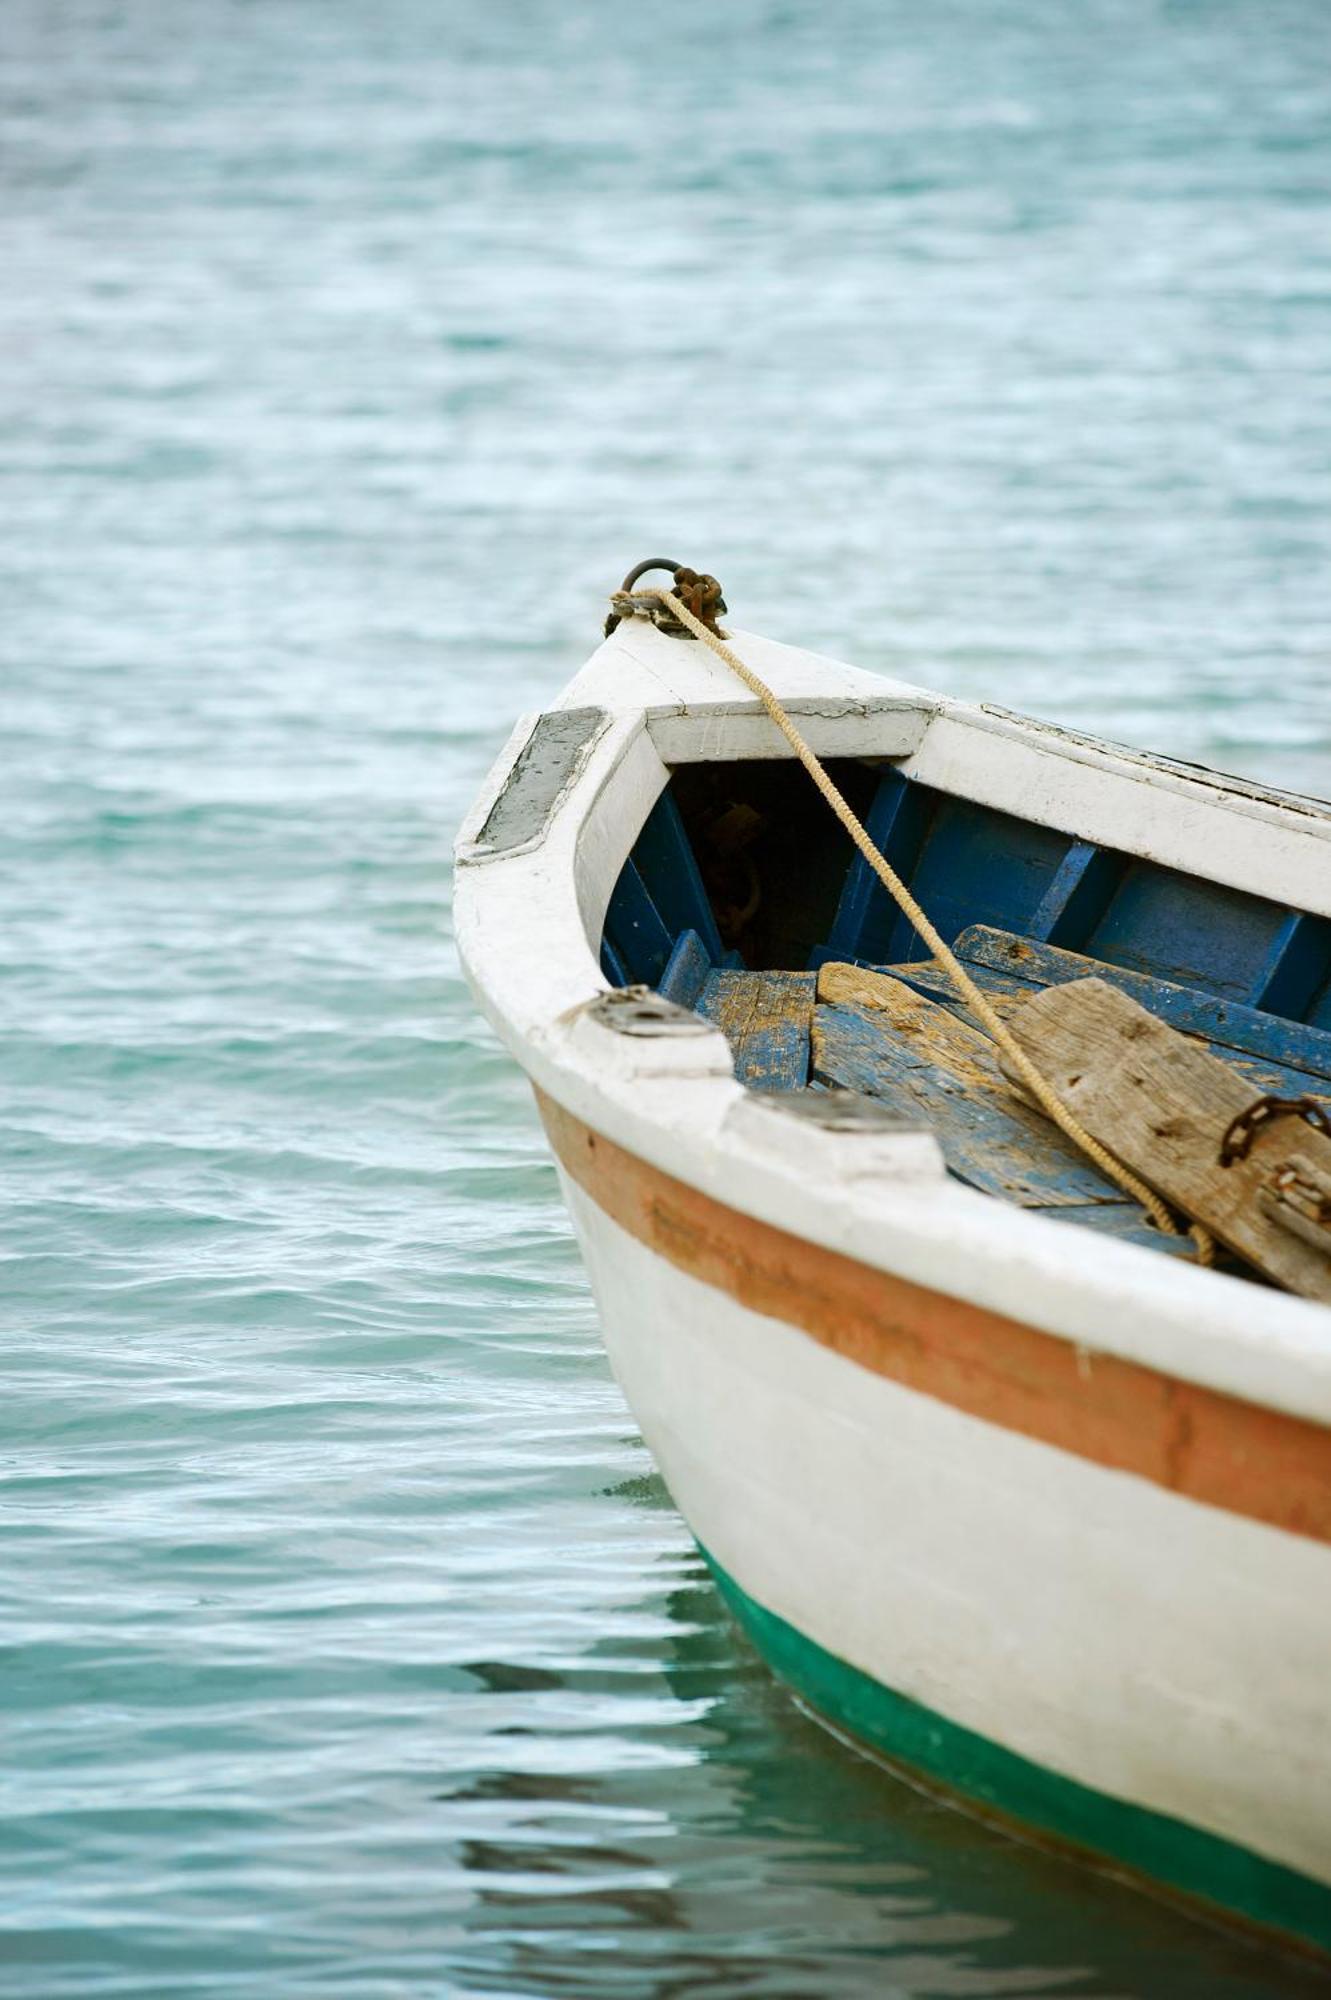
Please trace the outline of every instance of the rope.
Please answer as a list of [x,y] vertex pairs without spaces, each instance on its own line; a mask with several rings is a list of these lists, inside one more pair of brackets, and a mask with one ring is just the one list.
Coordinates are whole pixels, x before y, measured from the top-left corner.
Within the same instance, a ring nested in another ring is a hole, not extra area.
[[[1160,1231],[1174,1236],[1181,1233],[1169,1208],[1158,1195],[1088,1132],[1023,1050],[977,984],[940,935],[901,878],[884,857],[787,714],[775,693],[671,591],[663,588],[655,593],[686,628],[707,645],[762,703],[869,866],[955,984],[960,995],[1037,1103],[1066,1136],[1113,1182],[1142,1206]],[[1200,1264],[1210,1266],[1214,1259],[1214,1240],[1199,1222],[1190,1226]]]

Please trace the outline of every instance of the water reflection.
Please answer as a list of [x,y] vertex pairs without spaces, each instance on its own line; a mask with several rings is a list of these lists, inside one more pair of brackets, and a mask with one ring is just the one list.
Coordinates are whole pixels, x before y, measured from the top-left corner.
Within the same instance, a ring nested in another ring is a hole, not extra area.
[[[786,2000],[884,1993],[905,1996],[1077,1996],[1077,2000],[1326,1995],[1328,1985],[1311,1970],[1254,1950],[1126,1888],[1007,1838],[908,1786],[830,1737],[773,1681],[725,1611],[699,1558],[661,1557],[668,1627],[662,1641],[625,1639],[623,1628],[557,1668],[488,1661],[469,1668],[481,1689],[531,1702],[527,1719],[500,1722],[486,1743],[490,1768],[444,1795],[459,1835],[457,1858],[474,1890],[457,1967],[472,1992],[575,1997],[707,1995]],[[665,1505],[656,1482],[634,1482],[639,1506]],[[650,1626],[662,1600],[646,1599],[631,1610]]]

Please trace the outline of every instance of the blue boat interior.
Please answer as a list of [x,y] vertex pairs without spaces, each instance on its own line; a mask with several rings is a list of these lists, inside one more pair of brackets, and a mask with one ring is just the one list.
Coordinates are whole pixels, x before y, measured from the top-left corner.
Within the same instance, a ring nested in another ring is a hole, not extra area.
[[[846,1089],[864,1091],[920,1116],[935,1130],[950,1172],[983,1191],[1170,1252],[1181,1245],[1146,1225],[1138,1209],[1038,1113],[1016,1100],[995,1067],[991,1089],[976,1086],[973,1027],[951,982],[884,890],[796,763],[780,761],[680,766],[647,820],[609,900],[601,948],[602,969],[615,985],[643,984],[713,1020],[728,1035],[739,1079],[756,1090]],[[927,788],[889,764],[843,758],[827,767],[868,830],[983,990],[1009,996],[1092,974],[1119,986],[1175,1028],[1200,1039],[1263,1093],[1315,1093],[1331,1079],[1331,921]],[[893,1036],[879,1015],[817,1000],[818,971],[833,962],[890,973],[926,1002],[924,1035]]]

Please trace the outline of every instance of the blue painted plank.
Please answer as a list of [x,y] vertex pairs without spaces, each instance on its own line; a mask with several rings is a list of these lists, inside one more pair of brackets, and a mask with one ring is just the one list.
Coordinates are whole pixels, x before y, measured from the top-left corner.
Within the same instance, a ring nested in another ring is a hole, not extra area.
[[[830,956],[838,961],[853,961],[857,955],[886,955],[897,917],[896,907],[862,856],[856,851],[850,863],[827,945]],[[889,768],[883,772],[863,823],[871,839],[903,878],[910,880],[936,795],[904,777],[899,771]]]
[[[1331,1025],[1331,922],[1295,916],[1276,903],[1147,862],[924,787],[891,769],[881,779],[867,818],[870,832],[949,942],[976,923],[1083,951],[1100,961],[1280,1014]],[[858,854],[849,867],[829,937],[808,962],[911,963],[928,957],[928,950]]]
[[1204,1038],[1221,1054],[1231,1050],[1319,1078],[1331,1078],[1331,1032],[1253,1009],[1247,1005],[1023,937],[977,925],[956,939],[956,952],[968,966],[987,968],[1034,988],[1097,976],[1133,996],[1161,1019],[1182,1032]]
[[1027,935],[1075,949],[1102,915],[1126,867],[1126,857],[1086,841],[1073,840],[1025,928]]
[[670,956],[674,943],[631,858],[624,864],[612,895],[605,920],[604,937],[629,975],[629,983],[658,984]]
[[1272,948],[1247,996],[1249,1006],[1297,1020],[1306,1019],[1322,986],[1331,974],[1331,921],[1302,913],[1291,912],[1278,932]]
[[729,1041],[738,1080],[750,1088],[766,1090],[802,1090],[808,1082],[810,1029],[817,979],[813,973],[716,970],[710,973],[695,1003],[695,1010],[721,1028]]
[[1310,1024],[1331,1032],[1331,974],[1327,980],[1307,1010],[1307,1019]]
[[702,940],[696,931],[686,928],[678,937],[658,985],[661,995],[678,1005],[690,1008],[694,1006],[712,969],[712,961]]
[[852,1006],[819,1004],[813,1024],[812,1065],[816,1079],[886,1099],[905,1111],[922,1114],[936,1135],[950,1171],[988,1194],[1029,1207],[1124,1201],[1122,1195],[1050,1122],[1012,1096],[984,1039],[941,1007],[925,1004],[909,1035],[895,1032],[878,1013]]
[[[1270,958],[1289,914],[1286,908],[1232,888],[1136,859],[1129,862],[1113,897],[1096,925],[1077,943],[1094,958],[1244,1004]],[[1006,922],[998,927],[1020,931],[1026,926]]]
[[697,932],[714,963],[722,957],[723,946],[703,880],[687,833],[674,798],[668,790],[662,794],[644,824],[633,849],[633,861],[666,928],[674,938],[687,928]]
[[[1015,931],[1026,931],[1068,850],[1068,835],[952,797],[937,796],[937,804],[910,880],[914,893],[948,943],[966,926],[980,922]],[[907,919],[899,914],[891,927],[886,957],[899,964],[928,957],[928,950]]]
[[[1047,1219],[1086,1226],[1118,1240],[1178,1257],[1186,1261],[1195,1261],[1195,1248],[1192,1237],[1185,1234],[1171,1236],[1153,1227],[1140,1207],[1126,1201],[1122,1203],[1103,1202],[1084,1206],[1071,1205],[1050,1207],[1041,1212]],[[1221,1247],[1218,1252],[1218,1263],[1238,1268],[1238,1261]],[[1245,1275],[1252,1275],[1249,1267],[1244,1266]]]
[[607,939],[603,938],[600,954],[601,969],[605,977],[615,985],[622,988],[631,983],[628,972],[617,952]]

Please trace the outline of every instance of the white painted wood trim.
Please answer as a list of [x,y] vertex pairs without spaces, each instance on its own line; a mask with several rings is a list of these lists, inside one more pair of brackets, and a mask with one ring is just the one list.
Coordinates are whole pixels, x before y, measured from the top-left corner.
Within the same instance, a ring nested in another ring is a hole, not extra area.
[[1331,916],[1331,821],[1242,792],[1228,793],[1206,778],[1194,779],[1102,746],[1069,741],[1043,725],[1022,725],[961,708],[934,715],[917,752],[902,763],[904,773],[938,789],[1211,881]]

